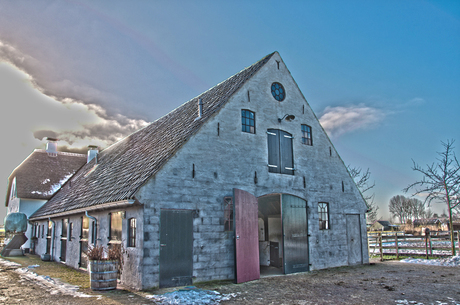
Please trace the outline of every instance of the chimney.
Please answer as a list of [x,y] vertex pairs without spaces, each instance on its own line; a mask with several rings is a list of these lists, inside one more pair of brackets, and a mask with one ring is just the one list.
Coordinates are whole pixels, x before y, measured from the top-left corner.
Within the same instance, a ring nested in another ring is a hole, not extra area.
[[55,157],[57,156],[57,141],[58,139],[48,137],[46,138],[47,142],[46,147],[46,151],[48,155],[48,156]]
[[203,114],[203,102],[201,98],[200,98],[198,102],[198,117],[201,118]]
[[88,147],[87,159],[87,163],[88,163],[94,158],[96,158],[95,162],[97,165],[97,156],[99,151],[98,150],[98,146],[90,145]]

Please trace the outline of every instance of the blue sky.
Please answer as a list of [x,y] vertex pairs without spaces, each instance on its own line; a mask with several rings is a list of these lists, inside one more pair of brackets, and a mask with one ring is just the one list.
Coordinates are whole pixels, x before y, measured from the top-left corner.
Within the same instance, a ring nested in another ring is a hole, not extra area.
[[[0,0],[0,77],[1,127],[3,131],[4,149],[0,163],[0,174],[5,182],[12,170],[36,148],[44,148],[43,136],[57,136],[60,140],[59,145],[78,149],[90,144],[106,146],[152,121],[274,51],[279,52],[310,105],[324,126],[345,163],[370,170],[376,185],[374,190],[382,217],[387,217],[389,199],[420,177],[411,170],[411,158],[421,164],[431,163],[442,148],[441,141],[457,139],[456,152],[460,152],[460,1],[447,1],[252,1],[6,1]],[[434,209],[441,212],[444,206],[435,204]],[[4,198],[6,192],[2,189],[0,195]]]

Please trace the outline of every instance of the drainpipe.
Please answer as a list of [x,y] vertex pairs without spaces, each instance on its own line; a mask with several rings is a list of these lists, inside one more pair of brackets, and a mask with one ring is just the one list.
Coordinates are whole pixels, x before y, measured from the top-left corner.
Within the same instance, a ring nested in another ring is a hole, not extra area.
[[86,210],[85,213],[86,217],[87,217],[93,220],[95,224],[94,227],[94,232],[92,232],[92,233],[94,237],[94,244],[97,244],[97,219],[95,217],[88,215],[88,213]]
[[51,247],[50,253],[51,255],[51,261],[54,261],[54,255],[55,239],[55,221],[51,220],[51,218],[49,218],[49,221],[52,222],[53,226],[52,224],[52,239],[51,241],[52,243],[50,247]]

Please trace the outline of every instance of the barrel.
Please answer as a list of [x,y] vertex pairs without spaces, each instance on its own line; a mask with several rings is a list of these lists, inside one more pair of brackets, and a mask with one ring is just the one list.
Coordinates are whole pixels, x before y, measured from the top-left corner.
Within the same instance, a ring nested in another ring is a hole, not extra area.
[[90,282],[92,290],[109,290],[116,289],[117,285],[118,263],[116,260],[90,260]]

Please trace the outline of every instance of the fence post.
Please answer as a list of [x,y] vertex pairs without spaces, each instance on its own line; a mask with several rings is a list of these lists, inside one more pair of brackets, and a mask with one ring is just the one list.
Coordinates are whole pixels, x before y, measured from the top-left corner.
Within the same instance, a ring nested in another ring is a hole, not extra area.
[[396,256],[397,261],[399,258],[398,243],[398,232],[395,232],[395,242]]
[[430,258],[429,257],[428,254],[428,241],[430,234],[430,230],[427,228],[425,228],[425,243],[426,259]]
[[460,231],[457,231],[457,239],[458,251],[460,254]]
[[378,233],[379,241],[380,257],[380,261],[383,261],[383,250],[382,237],[382,233],[380,232]]

